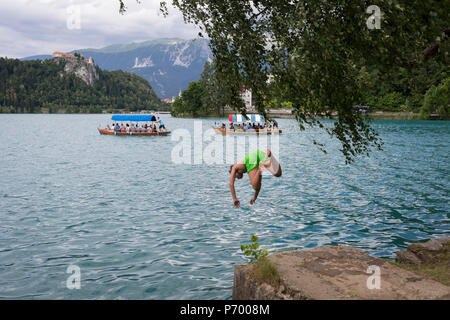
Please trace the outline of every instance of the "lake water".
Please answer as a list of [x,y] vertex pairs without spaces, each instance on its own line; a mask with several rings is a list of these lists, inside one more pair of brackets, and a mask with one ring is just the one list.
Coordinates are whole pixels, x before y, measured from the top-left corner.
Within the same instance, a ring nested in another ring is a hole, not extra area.
[[[228,185],[228,164],[174,164],[173,151],[178,144],[174,135],[166,137],[120,137],[99,135],[95,127],[108,121],[109,115],[1,115],[0,199],[0,299],[231,299],[234,264],[246,263],[239,245],[248,243],[252,233],[260,236],[260,244],[271,252],[340,244],[352,245],[378,257],[395,258],[395,250],[404,249],[409,243],[450,235],[450,122],[430,121],[374,121],[373,125],[385,142],[384,151],[374,151],[369,158],[359,158],[354,164],[346,165],[336,143],[317,130],[299,131],[295,120],[278,120],[285,132],[279,138],[279,156],[283,171],[283,177],[264,176],[260,195],[255,205],[249,206],[252,189],[246,176],[235,184],[242,208],[234,209]],[[177,119],[162,115],[167,127],[173,130],[184,128],[194,136],[194,119]],[[78,265],[81,276],[81,289],[69,290],[66,285],[68,265]],[[313,136],[327,143],[328,155],[323,154],[311,142]],[[202,119],[204,132],[216,119]],[[189,143],[193,159],[198,143]]]

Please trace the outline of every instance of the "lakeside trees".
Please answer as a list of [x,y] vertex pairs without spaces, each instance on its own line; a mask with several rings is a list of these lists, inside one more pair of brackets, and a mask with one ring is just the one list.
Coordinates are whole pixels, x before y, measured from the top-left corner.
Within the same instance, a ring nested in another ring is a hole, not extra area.
[[450,77],[446,77],[438,86],[433,86],[429,89],[427,91],[424,97],[424,102],[422,107],[420,111],[423,118],[428,118],[431,114],[436,113],[441,117],[446,118],[446,119],[450,117],[450,105],[449,107],[450,99]]
[[[240,112],[246,113],[239,95],[240,84],[252,90],[258,112],[264,113],[267,101],[271,101],[268,79],[270,75],[282,94],[279,100],[291,102],[301,129],[308,125],[321,127],[340,141],[347,161],[352,161],[358,154],[367,154],[372,147],[381,148],[381,142],[372,127],[351,107],[361,101],[367,85],[359,76],[361,65],[377,71],[384,76],[397,72],[401,67],[409,73],[430,61],[435,61],[441,65],[449,65],[450,36],[450,1],[372,0],[368,1],[354,0],[334,1],[326,0],[300,0],[292,1],[272,0],[244,1],[222,0],[171,0],[172,5],[182,12],[186,22],[193,23],[201,27],[201,35],[209,38],[212,51],[216,61],[217,78],[228,93],[228,104]],[[337,113],[337,120],[332,128],[325,128],[319,121],[315,120],[316,116],[324,114],[332,116],[333,111]],[[167,1],[161,1],[161,11],[167,15]],[[123,0],[119,0],[122,13],[126,8]]]
[[56,64],[50,59],[43,61],[38,60],[22,61],[15,59],[0,58],[0,112],[29,113],[46,111],[52,113],[60,112],[73,113],[97,113],[107,110],[111,111],[116,110],[130,111],[147,110],[162,110],[168,108],[158,98],[149,84],[145,79],[133,74],[121,71],[107,71],[97,68],[99,79],[91,87],[73,74],[64,73],[64,64]]
[[[397,68],[388,74],[384,74],[375,68],[363,66],[360,71],[359,76],[362,82],[367,83],[362,92],[362,100],[360,104],[364,104],[372,106],[373,110],[397,112],[413,112],[421,115],[420,118],[427,119],[431,113],[436,113],[438,108],[431,110],[426,114],[424,107],[424,102],[425,95],[430,88],[434,86],[438,86],[446,79],[450,79],[450,65],[441,64],[432,60],[418,66],[412,70],[404,68]],[[446,119],[448,112],[443,112],[448,109],[449,99],[444,107],[445,101],[441,99],[442,103],[441,108],[440,117]],[[445,94],[442,90],[439,94]]]
[[[450,109],[449,105],[450,99],[449,89],[450,79],[450,66],[442,66],[433,61],[415,70],[414,74],[410,74],[405,69],[400,69],[386,77],[373,69],[368,71],[366,66],[360,67],[359,80],[367,84],[362,91],[361,99],[357,105],[370,105],[372,111],[399,112],[413,112],[416,119],[429,119],[432,114],[435,118],[448,119],[450,115]],[[214,63],[206,62],[200,81],[192,82],[172,106],[172,115],[177,116],[224,116],[224,108],[227,104],[226,93],[225,89],[221,87],[215,75]],[[272,84],[269,88],[272,99],[265,105],[265,109],[292,108],[292,103],[281,99],[283,95],[276,86]]]
[[172,105],[171,110],[172,115],[177,116],[196,116],[215,115],[217,116],[224,115],[224,108],[227,103],[226,91],[220,84],[216,76],[215,63],[207,61],[205,64],[200,80],[191,82],[190,83],[188,88],[182,92],[181,96],[177,97]]

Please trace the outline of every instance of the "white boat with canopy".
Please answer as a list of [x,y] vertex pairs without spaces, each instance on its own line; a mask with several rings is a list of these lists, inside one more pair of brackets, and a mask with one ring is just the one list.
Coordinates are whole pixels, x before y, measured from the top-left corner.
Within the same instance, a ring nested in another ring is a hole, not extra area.
[[282,133],[282,130],[278,128],[278,123],[274,120],[268,121],[263,115],[255,114],[241,115],[243,114],[230,114],[228,117],[229,123],[219,122],[216,121],[212,127],[217,133],[224,134],[277,134]]

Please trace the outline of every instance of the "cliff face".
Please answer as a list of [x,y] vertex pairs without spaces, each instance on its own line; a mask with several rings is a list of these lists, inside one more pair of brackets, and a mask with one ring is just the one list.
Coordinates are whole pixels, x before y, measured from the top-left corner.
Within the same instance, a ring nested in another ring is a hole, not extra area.
[[65,63],[64,73],[72,73],[79,78],[84,81],[87,85],[92,86],[96,80],[99,80],[99,75],[93,62],[87,61],[80,57],[74,56],[59,56],[51,58],[56,64]]

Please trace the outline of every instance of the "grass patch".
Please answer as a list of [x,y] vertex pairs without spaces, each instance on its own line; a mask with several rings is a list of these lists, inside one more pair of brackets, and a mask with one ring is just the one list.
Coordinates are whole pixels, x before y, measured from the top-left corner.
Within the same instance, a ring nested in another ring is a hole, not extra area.
[[278,286],[281,282],[279,274],[277,270],[273,264],[268,258],[264,257],[256,262],[253,266],[251,271],[254,277],[259,281],[267,283],[273,286]]
[[444,252],[435,256],[432,263],[428,264],[416,265],[404,264],[393,261],[390,261],[393,265],[413,272],[426,278],[431,279],[446,285],[450,287],[450,243],[446,243],[444,247]]

